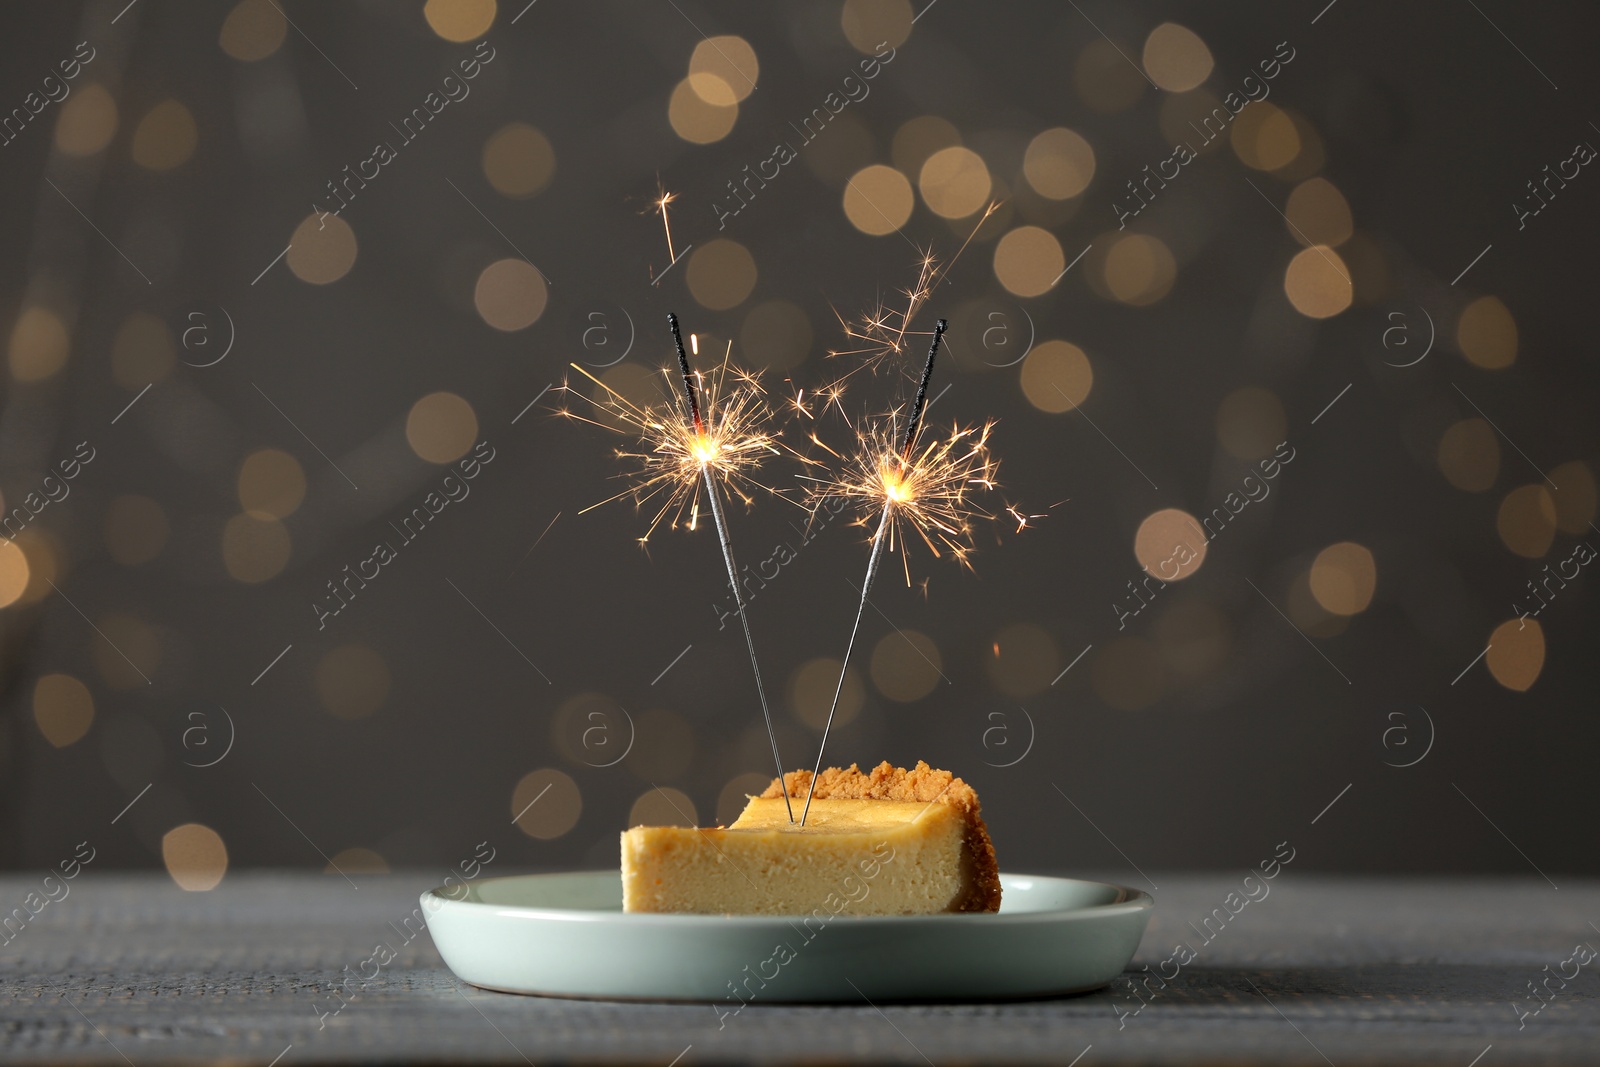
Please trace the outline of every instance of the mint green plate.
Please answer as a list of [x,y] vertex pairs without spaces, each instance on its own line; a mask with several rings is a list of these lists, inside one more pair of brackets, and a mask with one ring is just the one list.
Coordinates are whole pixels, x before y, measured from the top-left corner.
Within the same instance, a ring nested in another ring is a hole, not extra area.
[[1143,936],[1154,901],[1142,891],[1111,884],[1053,877],[1002,874],[1003,904],[1000,913],[917,916],[831,916],[823,909],[817,918],[622,913],[619,872],[590,871],[497,878],[468,884],[466,893],[435,888],[420,897],[430,932],[445,962],[461,980],[490,990],[568,997],[726,1002],[730,1009],[747,1002],[838,1002],[1023,998],[1084,991],[1104,986],[1125,969]]

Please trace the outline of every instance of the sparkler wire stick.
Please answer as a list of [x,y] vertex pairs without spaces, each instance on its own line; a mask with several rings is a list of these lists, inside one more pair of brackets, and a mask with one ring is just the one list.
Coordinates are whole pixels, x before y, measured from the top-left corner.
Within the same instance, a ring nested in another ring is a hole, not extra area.
[[669,312],[668,320],[673,336],[690,416],[695,429],[699,433],[704,433],[704,425],[700,409],[697,390],[694,378],[682,340],[679,322],[675,314]]
[[927,394],[934,366],[935,357],[943,334],[947,327],[947,320],[938,319],[929,353],[913,404],[902,447],[902,463],[909,463],[920,422],[926,407]]
[[[879,524],[873,538],[872,548],[863,582],[860,601],[835,692],[819,747],[819,752],[800,821],[802,828],[805,823],[832,723],[842,692],[848,667],[872,586],[879,567],[895,501],[894,495],[886,497]],[[943,334],[947,328],[947,320],[939,318],[913,404],[900,452],[900,463],[902,467],[910,463],[919,426],[926,407],[927,395],[936,356]]]
[[[731,538],[725,518],[718,488],[709,461],[702,464],[703,477],[729,580],[746,641],[755,683],[765,724],[768,731],[779,782],[783,782],[784,770],[757,657],[731,544]],[[690,417],[697,432],[703,433],[705,428],[695,381],[682,340],[679,322],[675,314],[669,312],[668,319],[672,331]],[[795,822],[787,788],[784,797],[790,822]]]

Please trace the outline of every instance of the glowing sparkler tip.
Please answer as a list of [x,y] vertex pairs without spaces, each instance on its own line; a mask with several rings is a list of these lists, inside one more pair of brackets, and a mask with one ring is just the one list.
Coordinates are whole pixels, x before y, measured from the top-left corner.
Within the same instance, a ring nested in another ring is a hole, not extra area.
[[908,503],[915,499],[915,490],[901,475],[898,471],[886,470],[882,473],[883,491],[886,499],[897,504]]

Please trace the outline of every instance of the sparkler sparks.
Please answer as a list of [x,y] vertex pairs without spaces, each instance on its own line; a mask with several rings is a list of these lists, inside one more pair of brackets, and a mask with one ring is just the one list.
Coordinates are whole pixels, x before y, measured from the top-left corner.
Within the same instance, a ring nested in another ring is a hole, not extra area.
[[[812,493],[814,507],[830,497],[841,497],[867,505],[868,513],[885,512],[888,520],[882,536],[887,552],[900,551],[905,560],[904,543],[913,533],[937,558],[947,554],[970,570],[975,521],[994,517],[973,499],[978,491],[994,489],[998,463],[987,446],[993,422],[977,426],[952,425],[949,433],[906,451],[901,444],[904,436],[893,417],[858,433],[857,449],[847,457],[834,453],[845,464],[842,473],[831,479],[817,481]],[[1019,524],[1019,529],[1034,517],[1008,507],[1007,511]],[[905,565],[908,586],[911,582],[908,559]]]
[[755,491],[778,492],[754,480],[754,471],[763,460],[781,452],[775,436],[766,429],[772,416],[758,378],[731,365],[726,359],[708,374],[695,373],[695,410],[679,412],[667,397],[679,392],[669,371],[663,367],[663,399],[655,404],[635,402],[576,363],[571,367],[598,387],[592,399],[565,383],[559,388],[592,404],[598,417],[592,419],[563,406],[556,414],[635,437],[638,445],[616,449],[616,456],[631,468],[618,475],[630,483],[627,488],[582,510],[581,514],[618,499],[631,498],[640,509],[659,501],[640,543],[646,542],[660,524],[697,529],[701,498],[709,477],[749,507]]
[[[696,529],[702,491],[710,510],[747,645],[752,671],[779,779],[784,773],[722,502],[722,489],[726,487],[749,506],[754,502],[746,486],[757,486],[750,475],[762,458],[779,452],[774,436],[763,428],[771,414],[763,399],[759,382],[753,375],[732,369],[726,357],[709,379],[692,370],[675,313],[668,315],[681,376],[683,411],[674,411],[670,401],[659,405],[638,405],[575,363],[573,367],[600,387],[591,403],[642,442],[638,450],[618,449],[618,457],[632,462],[631,487],[603,502],[631,496],[640,507],[654,498],[664,498],[641,542],[670,514],[672,527],[681,524],[686,510],[688,529]],[[562,409],[562,415],[605,426]],[[691,345],[698,356],[698,340],[691,334]]]
[[939,263],[930,250],[923,251],[918,262],[918,275],[914,284],[898,293],[904,300],[904,308],[892,308],[882,302],[858,320],[851,321],[836,313],[845,336],[854,347],[828,351],[830,357],[860,357],[859,365],[844,374],[843,379],[865,369],[875,373],[884,366],[894,362],[907,351],[907,337],[919,336],[911,329],[912,323],[933,292],[953,268],[978,231],[1000,206],[1000,201],[990,203],[961,246],[946,265]]
[[858,320],[852,321],[835,312],[845,336],[855,347],[829,350],[828,357],[860,357],[860,365],[844,374],[846,378],[865,368],[876,373],[880,368],[904,354],[909,329],[919,310],[926,301],[943,272],[931,251],[925,251],[919,261],[917,281],[899,294],[905,301],[903,309],[894,309],[881,302]]
[[[564,382],[560,390],[580,396],[596,410],[591,419],[563,407],[556,413],[631,436],[638,443],[615,452],[627,464],[625,489],[583,511],[627,497],[640,509],[654,508],[641,544],[663,523],[697,529],[702,496],[712,516],[742,630],[779,780],[784,772],[723,505],[724,491],[752,506],[756,488],[786,498],[754,477],[757,466],[770,456],[785,453],[830,473],[806,478],[812,513],[827,499],[839,497],[866,505],[857,525],[867,526],[878,515],[858,608],[811,779],[814,788],[868,600],[886,552],[900,552],[908,586],[912,584],[908,554],[914,533],[936,558],[948,555],[970,569],[975,521],[997,518],[974,501],[977,492],[994,488],[998,464],[987,447],[993,421],[967,428],[953,423],[949,433],[920,444],[919,435],[929,404],[928,389],[948,321],[938,319],[914,398],[902,428],[897,411],[856,431],[856,448],[847,456],[827,446],[814,432],[810,439],[838,463],[822,463],[781,444],[771,428],[774,413],[756,376],[730,366],[731,341],[721,363],[708,374],[692,369],[676,315],[668,315],[678,361],[677,373],[663,367],[665,388],[657,399],[636,400],[577,364],[571,366],[598,388],[587,397]],[[941,265],[930,251],[921,253],[915,284],[901,292],[905,307],[893,311],[881,304],[857,323],[840,320],[846,337],[856,346],[828,355],[861,357],[859,365],[811,394],[798,388],[785,412],[813,420],[831,406],[850,424],[842,402],[846,379],[863,369],[879,370],[906,353],[914,319],[999,203],[991,203],[949,264]],[[660,215],[672,267],[678,259],[670,227],[669,207],[676,197],[659,183],[653,211]],[[1004,510],[1021,531],[1036,517],[1009,505]],[[798,825],[804,826],[813,795],[809,790]],[[784,796],[791,824],[796,822],[788,794]],[[691,334],[692,351],[698,356],[698,340]]]
[[658,180],[658,196],[653,202],[655,210],[662,218],[669,255],[669,262],[675,262],[677,258],[674,250],[670,226],[668,207],[676,199],[677,194],[667,192]]
[[[943,548],[968,567],[974,516],[989,517],[968,500],[975,487],[993,488],[997,464],[986,449],[992,422],[979,429],[954,427],[950,435],[918,448],[918,434],[927,403],[927,393],[939,347],[948,324],[941,318],[937,324],[918,388],[902,435],[891,418],[887,427],[864,431],[859,437],[859,449],[840,478],[822,482],[816,492],[818,500],[837,495],[869,503],[880,512],[856,615],[810,783],[815,783],[867,603],[885,551],[906,538],[901,528],[913,529],[937,557]],[[810,789],[800,821],[803,828],[811,802]],[[905,574],[910,585],[909,561]]]

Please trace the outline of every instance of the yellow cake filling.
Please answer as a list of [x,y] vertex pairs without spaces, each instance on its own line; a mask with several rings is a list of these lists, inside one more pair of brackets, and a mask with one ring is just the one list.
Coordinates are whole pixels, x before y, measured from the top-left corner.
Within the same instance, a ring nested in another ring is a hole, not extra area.
[[[777,781],[765,796],[752,798],[739,818],[726,828],[634,827],[621,835],[624,911],[720,914],[831,915],[885,915],[997,910],[1000,888],[992,850],[971,789],[943,771],[945,788],[906,789],[872,781],[853,767],[847,772],[830,769],[827,790],[821,778],[804,826],[792,822]],[[790,797],[797,819],[804,807],[804,793]]]
[[[918,802],[854,799],[813,801],[803,827],[798,822],[790,823],[786,802],[782,798],[770,799],[758,797],[749,800],[745,809],[728,829],[733,830],[773,830],[792,833],[846,833],[890,830],[912,822],[928,812],[930,805]],[[794,813],[797,821],[804,807],[803,802],[794,802]]]

